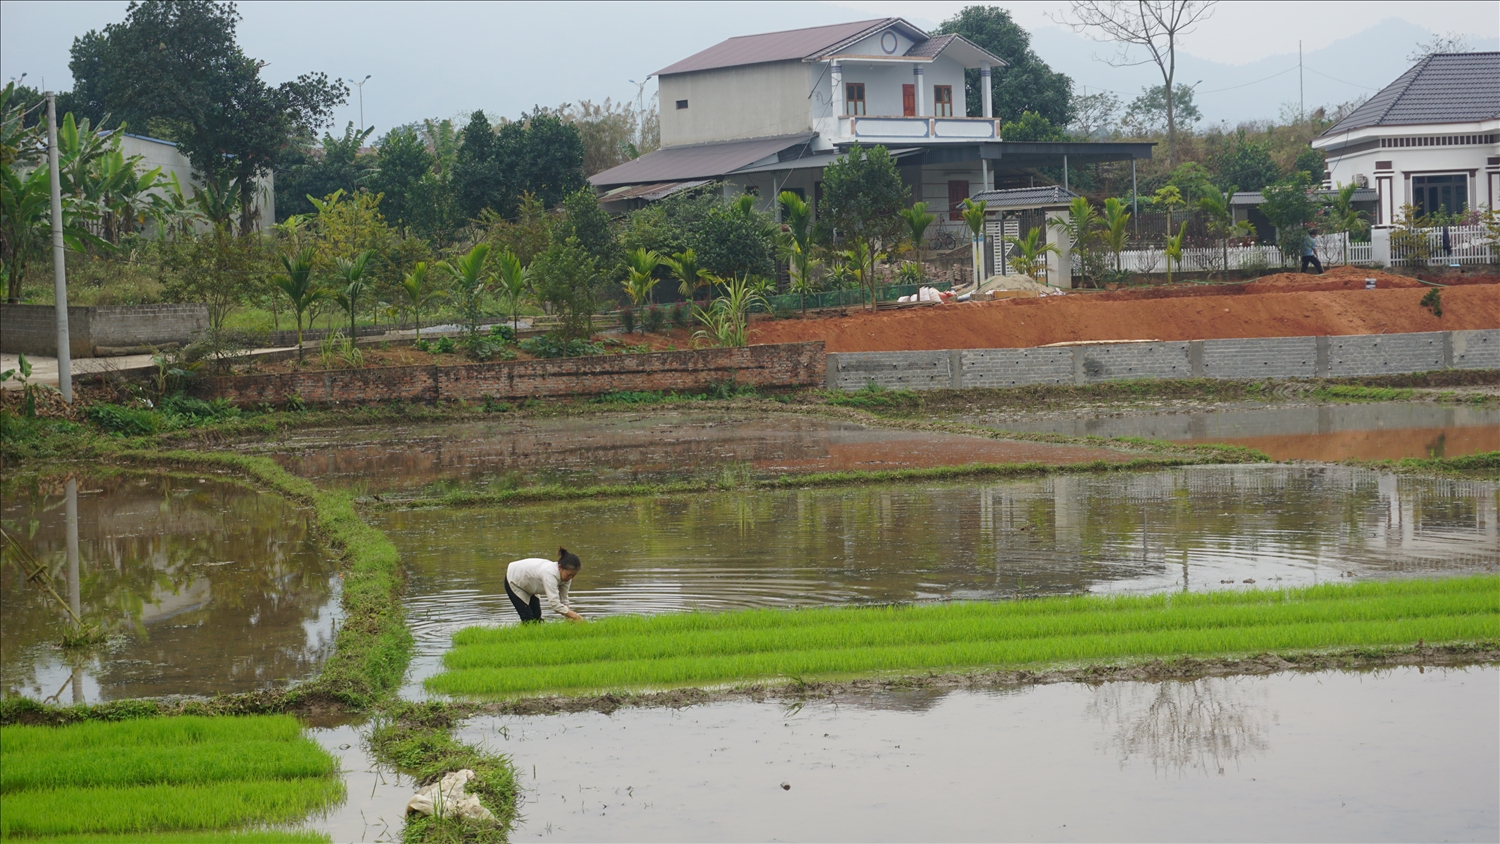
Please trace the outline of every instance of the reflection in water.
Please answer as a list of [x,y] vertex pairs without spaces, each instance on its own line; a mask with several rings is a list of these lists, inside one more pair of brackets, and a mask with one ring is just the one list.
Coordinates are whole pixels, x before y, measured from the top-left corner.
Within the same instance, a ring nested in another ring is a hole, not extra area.
[[552,554],[560,544],[582,554],[585,566],[571,594],[584,615],[899,601],[994,599],[1028,595],[1246,588],[1243,581],[1289,586],[1337,580],[1500,571],[1499,485],[1489,482],[1401,477],[1345,467],[1243,466],[1195,467],[1153,473],[1065,476],[1024,481],[765,491],[482,509],[383,511],[370,516],[397,544],[410,571],[407,607],[419,648],[408,694],[433,670],[453,631],[474,624],[510,623],[515,619],[503,587],[503,565],[516,558]]
[[1139,437],[1185,443],[1218,442],[1257,448],[1277,460],[1327,461],[1451,457],[1500,450],[1500,408],[1408,402],[1389,402],[1346,405],[1327,405],[1230,407],[1206,411],[1095,415],[1081,414],[996,414],[971,418],[971,422],[1008,431],[1058,433],[1072,436]]
[[770,477],[791,473],[1041,461],[1060,463],[1130,459],[1119,452],[1099,448],[992,440],[980,437],[868,428],[852,423],[786,414],[739,415],[650,413],[578,418],[523,420],[425,426],[414,430],[379,428],[298,431],[282,443],[258,447],[291,470],[324,484],[358,484],[373,492],[413,491],[427,486],[433,492],[456,486],[496,489],[532,484],[579,482],[643,482],[719,476],[725,467],[742,467],[750,477]]
[[1097,686],[1085,712],[1098,719],[1111,731],[1107,744],[1123,769],[1136,756],[1149,759],[1154,770],[1184,774],[1194,770],[1224,776],[1226,764],[1238,766],[1241,758],[1267,751],[1269,731],[1280,715],[1267,704],[1268,690],[1265,679],[1237,677],[1154,683],[1108,683]]
[[112,635],[107,643],[75,656],[56,647],[70,622],[52,598],[26,582],[18,569],[8,565],[0,575],[1,674],[6,692],[56,700],[93,701],[148,696],[244,691],[281,685],[314,672],[330,649],[337,600],[335,566],[309,537],[309,515],[280,498],[219,481],[124,474],[106,479],[86,478],[73,497],[74,480],[45,486],[6,485],[0,515],[58,582],[66,579],[68,599],[85,621]]
[[652,708],[539,716],[479,716],[459,727],[458,739],[520,760],[521,817],[511,839],[696,841],[797,840],[1491,841],[1500,837],[1496,798],[1500,784],[1500,670],[1488,665],[1467,670],[1295,673],[1182,683],[1052,684],[1004,693],[956,691],[914,711],[813,700],[794,711],[777,702],[739,701],[678,709]]

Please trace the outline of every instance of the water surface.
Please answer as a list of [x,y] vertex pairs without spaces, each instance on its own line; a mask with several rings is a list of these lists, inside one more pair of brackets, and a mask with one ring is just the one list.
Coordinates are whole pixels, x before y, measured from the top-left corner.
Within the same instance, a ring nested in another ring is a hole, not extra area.
[[1500,827],[1500,669],[1488,666],[1462,670],[1402,668],[1375,673],[1321,672],[1159,683],[1057,684],[1007,692],[901,693],[793,707],[745,702],[692,707],[526,717],[479,716],[459,729],[459,739],[517,759],[524,802],[513,840],[604,841],[740,841],[744,840],[965,841],[1496,841]]
[[585,615],[939,600],[990,600],[1043,594],[1126,593],[1306,585],[1323,582],[1500,571],[1499,483],[1406,477],[1345,467],[1267,466],[1189,467],[1153,473],[1061,476],[1029,480],[742,492],[481,509],[389,510],[369,516],[396,543],[410,572],[406,606],[418,649],[404,694],[421,696],[420,681],[435,672],[455,630],[475,624],[514,624],[515,614],[504,591],[504,565],[523,556],[552,556],[561,545],[581,555],[585,567],[573,586],[573,606]]
[[1226,443],[1258,449],[1277,460],[1327,461],[1451,457],[1500,450],[1500,406],[1464,406],[1411,402],[1382,402],[1378,403],[1274,406],[1256,405],[1151,413],[1131,411],[1103,413],[1016,413],[976,415],[966,421],[1006,431],[1054,433],[1072,436],[1139,437],[1185,443]]
[[740,476],[767,478],[790,473],[932,467],[981,463],[1123,461],[1131,456],[1104,448],[994,440],[981,437],[873,428],[852,423],[793,414],[731,414],[657,411],[539,420],[498,417],[488,421],[403,428],[382,427],[300,430],[281,441],[244,446],[248,450],[263,452],[295,472],[324,485],[357,485],[374,493],[434,491],[456,488],[487,490],[546,483],[656,482],[718,477],[727,470]]
[[0,666],[5,691],[65,704],[168,695],[231,693],[281,686],[315,673],[330,650],[337,613],[337,564],[311,539],[311,512],[276,496],[222,480],[136,474],[76,480],[77,571],[69,564],[66,484],[62,480],[38,485],[7,484],[0,510],[6,526],[50,572],[60,597],[67,600],[75,593],[79,614],[111,635],[107,642],[84,653],[70,653],[57,646],[71,622],[57,600],[27,581],[19,568],[8,562],[0,573],[0,628],[4,654]]

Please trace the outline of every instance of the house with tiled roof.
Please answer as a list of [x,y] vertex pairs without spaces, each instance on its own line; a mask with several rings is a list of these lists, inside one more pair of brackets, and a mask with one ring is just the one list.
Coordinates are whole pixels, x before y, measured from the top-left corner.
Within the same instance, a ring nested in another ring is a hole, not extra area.
[[657,70],[661,149],[590,177],[607,206],[622,208],[712,181],[723,184],[726,194],[758,194],[762,210],[773,210],[774,197],[786,189],[802,195],[818,210],[822,169],[855,144],[887,147],[916,200],[942,213],[943,225],[961,226],[957,210],[963,199],[993,188],[1028,186],[1036,168],[1151,157],[1150,143],[1006,142],[992,107],[992,74],[1003,74],[1005,61],[959,35],[930,35],[901,18],[884,18],[779,32],[734,37]]
[[1399,221],[1402,207],[1409,204],[1422,213],[1458,213],[1469,209],[1496,208],[1500,198],[1500,52],[1442,53],[1427,56],[1313,141],[1311,146],[1326,153],[1329,186],[1355,183],[1376,191],[1374,225],[1384,228]]

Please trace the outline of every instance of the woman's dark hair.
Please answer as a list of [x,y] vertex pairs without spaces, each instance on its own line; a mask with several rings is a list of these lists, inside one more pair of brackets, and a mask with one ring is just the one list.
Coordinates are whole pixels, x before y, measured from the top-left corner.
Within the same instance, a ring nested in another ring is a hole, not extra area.
[[558,563],[559,567],[565,570],[579,570],[581,567],[581,561],[579,557],[563,548],[559,548],[559,558]]

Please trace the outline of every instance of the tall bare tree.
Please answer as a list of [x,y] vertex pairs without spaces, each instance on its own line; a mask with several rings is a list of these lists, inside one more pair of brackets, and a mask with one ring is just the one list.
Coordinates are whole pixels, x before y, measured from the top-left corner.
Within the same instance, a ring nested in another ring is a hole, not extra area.
[[[1164,84],[1168,140],[1169,167],[1175,167],[1176,116],[1174,106],[1175,51],[1180,38],[1191,33],[1196,25],[1210,16],[1217,0],[1072,0],[1072,15],[1055,21],[1100,41],[1111,41],[1120,44],[1120,51],[1109,63],[1116,67],[1133,66],[1154,63],[1161,72]],[[1132,46],[1144,49],[1148,56],[1140,59],[1131,53]]]

